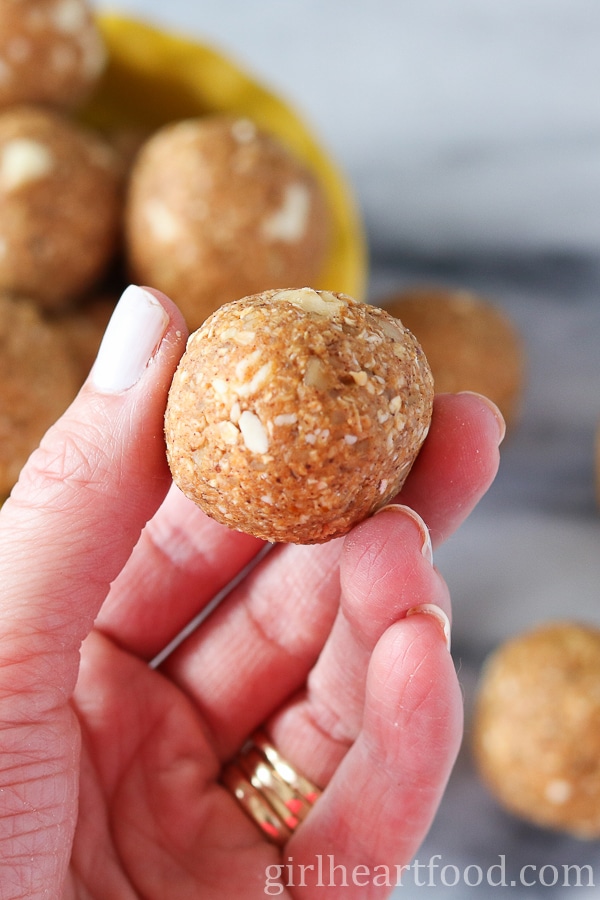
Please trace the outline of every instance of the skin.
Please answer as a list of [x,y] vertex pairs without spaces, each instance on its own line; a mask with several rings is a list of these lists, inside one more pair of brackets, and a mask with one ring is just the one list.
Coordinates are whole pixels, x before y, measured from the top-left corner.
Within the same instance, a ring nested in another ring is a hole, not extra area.
[[[264,897],[266,868],[283,863],[310,866],[319,854],[332,854],[345,867],[408,864],[423,840],[439,803],[462,737],[461,690],[439,621],[430,614],[405,615],[413,606],[431,602],[450,612],[448,589],[424,549],[424,525],[400,505],[359,524],[345,537],[320,546],[277,546],[157,671],[147,666],[150,659],[261,549],[260,541],[216,525],[173,488],[165,459],[162,423],[169,383],[185,345],[185,325],[176,307],[163,295],[153,292],[168,314],[167,330],[137,383],[120,393],[101,393],[90,377],[66,414],[45,436],[0,514],[0,694],[2,698],[2,738],[0,745],[0,893],[3,898],[202,898]],[[434,546],[452,534],[486,491],[496,473],[503,422],[492,404],[474,394],[438,395],[430,434],[397,502],[414,508],[428,525]],[[218,781],[220,769],[258,725],[263,725],[282,754],[326,791],[283,850],[269,844]],[[318,886],[307,867],[306,886],[285,888],[282,897],[338,897],[342,888]],[[348,885],[343,897],[384,897],[392,888]]]

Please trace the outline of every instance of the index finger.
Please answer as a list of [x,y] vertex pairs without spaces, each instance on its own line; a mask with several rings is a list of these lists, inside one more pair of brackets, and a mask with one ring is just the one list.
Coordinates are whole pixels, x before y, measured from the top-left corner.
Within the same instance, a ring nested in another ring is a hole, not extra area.
[[[50,691],[72,685],[78,664],[80,643],[89,631],[110,583],[124,564],[145,523],[163,499],[170,482],[162,441],[162,423],[168,387],[185,342],[186,326],[177,308],[163,295],[132,286],[125,291],[111,319],[91,375],[69,409],[48,432],[23,469],[18,483],[0,513],[0,636],[7,673],[11,662],[36,661],[26,669],[32,685]],[[20,668],[20,690],[25,693],[24,666],[13,666],[17,683]],[[50,680],[43,661],[55,659]]]

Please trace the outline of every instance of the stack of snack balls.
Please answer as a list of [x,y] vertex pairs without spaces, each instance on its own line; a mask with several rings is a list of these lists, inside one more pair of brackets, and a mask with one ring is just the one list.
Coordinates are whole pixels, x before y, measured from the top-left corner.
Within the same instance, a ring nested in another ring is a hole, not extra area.
[[274,287],[297,287],[318,282],[331,245],[332,225],[328,202],[318,177],[279,140],[246,117],[218,112],[171,122],[145,132],[135,127],[101,130],[82,124],[81,112],[104,75],[107,55],[102,34],[86,0],[12,0],[3,4],[0,22],[0,210],[0,499],[7,496],[21,468],[49,425],[63,412],[86,376],[117,298],[129,280],[159,288],[176,300],[192,330],[224,302]]

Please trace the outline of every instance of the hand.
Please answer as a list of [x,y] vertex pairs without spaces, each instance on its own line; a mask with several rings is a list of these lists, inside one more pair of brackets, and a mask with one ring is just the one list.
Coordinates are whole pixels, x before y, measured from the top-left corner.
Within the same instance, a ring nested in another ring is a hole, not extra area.
[[[399,505],[361,523],[347,537],[320,546],[276,546],[190,637],[155,670],[148,663],[262,547],[258,540],[218,526],[173,488],[165,459],[162,423],[168,387],[187,335],[178,309],[162,294],[130,287],[120,301],[91,374],[75,401],[33,454],[0,514],[0,685],[2,725],[0,748],[0,898],[134,898],[258,898],[277,891],[292,897],[340,896],[340,887],[315,885],[318,855],[347,870],[346,897],[386,896],[392,888],[365,881],[365,867],[406,865],[421,843],[438,805],[461,739],[461,695],[441,624],[450,611],[448,589],[431,563],[427,524],[434,546],[454,531],[489,486],[496,471],[502,420],[490,403],[472,394],[437,396],[431,432],[399,498]],[[260,725],[282,754],[325,791],[283,849],[269,843],[219,780],[221,768]]]

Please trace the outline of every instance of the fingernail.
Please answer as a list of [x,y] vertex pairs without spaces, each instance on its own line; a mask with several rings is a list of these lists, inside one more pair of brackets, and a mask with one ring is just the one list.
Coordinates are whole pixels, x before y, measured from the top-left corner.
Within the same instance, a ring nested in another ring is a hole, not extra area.
[[499,432],[498,447],[503,441],[506,434],[506,422],[499,408],[491,399],[484,395],[474,391],[461,391],[460,393],[473,396],[484,402],[490,409],[494,415],[498,424]]
[[445,612],[440,607],[435,604],[423,604],[410,608],[406,613],[406,617],[423,614],[432,616],[437,620],[442,630],[448,651],[451,649],[451,628],[449,619]]
[[390,503],[376,511],[373,515],[377,515],[386,512],[400,514],[408,517],[418,526],[421,536],[422,542],[421,551],[423,556],[432,564],[433,562],[433,551],[431,539],[429,531],[423,519],[413,510],[409,507],[402,504],[398,504]]
[[163,307],[151,293],[136,285],[130,285],[123,293],[113,313],[106,330],[90,375],[90,380],[100,393],[119,393],[132,387],[140,378],[167,330],[169,319]]

